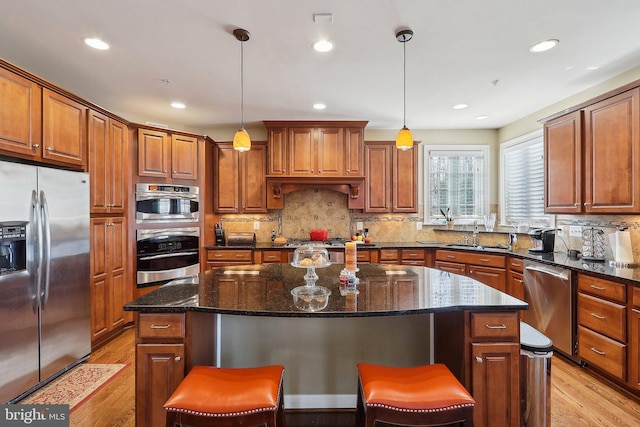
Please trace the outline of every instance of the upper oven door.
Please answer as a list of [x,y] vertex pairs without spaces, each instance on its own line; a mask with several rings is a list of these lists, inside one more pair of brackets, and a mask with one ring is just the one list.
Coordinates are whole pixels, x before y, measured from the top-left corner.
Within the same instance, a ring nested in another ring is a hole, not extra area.
[[199,218],[199,188],[196,186],[183,186],[151,184],[136,184],[136,223],[155,222],[197,222]]
[[143,229],[137,230],[137,256],[153,254],[160,254],[181,251],[199,251],[199,239],[200,231],[198,227],[186,227],[184,228],[148,229]]

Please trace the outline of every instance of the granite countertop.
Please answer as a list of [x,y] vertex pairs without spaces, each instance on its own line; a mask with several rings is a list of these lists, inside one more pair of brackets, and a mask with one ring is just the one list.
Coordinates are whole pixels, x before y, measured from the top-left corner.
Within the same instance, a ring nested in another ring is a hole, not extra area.
[[198,311],[228,314],[281,317],[351,317],[392,316],[443,311],[470,310],[479,311],[520,310],[529,308],[526,303],[470,278],[424,267],[372,264],[360,264],[357,276],[360,281],[356,286],[358,293],[343,293],[340,288],[339,275],[344,265],[336,264],[315,270],[319,278],[314,286],[328,288],[331,292],[326,308],[315,311],[306,311],[295,305],[291,291],[295,288],[306,285],[303,277],[308,269],[294,267],[288,264],[264,264],[227,267],[204,272],[193,278],[171,282],[125,305],[125,311],[152,312],[175,312]]
[[[570,258],[565,252],[557,252],[545,254],[530,254],[527,249],[514,250],[483,246],[482,249],[438,242],[417,241],[415,242],[378,242],[357,246],[362,249],[404,249],[425,248],[463,250],[511,255],[526,259],[537,261],[551,265],[568,268],[577,272],[594,273],[606,278],[621,280],[636,286],[640,286],[640,267],[622,268],[611,266],[608,261],[602,262],[585,261],[579,258]],[[259,242],[254,246],[207,246],[206,249],[288,249],[292,250],[296,249],[280,246],[274,246],[269,242]]]

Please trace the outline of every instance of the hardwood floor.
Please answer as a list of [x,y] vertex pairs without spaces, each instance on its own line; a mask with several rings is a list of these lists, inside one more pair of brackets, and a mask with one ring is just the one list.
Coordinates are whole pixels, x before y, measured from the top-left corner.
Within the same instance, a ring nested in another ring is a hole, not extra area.
[[[614,427],[637,426],[640,419],[640,399],[615,390],[586,370],[555,355],[552,360],[551,423],[552,427]],[[71,414],[71,426],[76,427],[130,427],[135,425],[134,404],[134,359],[135,355],[134,342],[134,329],[128,329],[123,334],[93,353],[88,363],[130,363],[124,372],[117,377]],[[325,427],[353,426],[354,416],[353,412],[314,413],[291,411],[287,413],[287,427],[312,426]]]

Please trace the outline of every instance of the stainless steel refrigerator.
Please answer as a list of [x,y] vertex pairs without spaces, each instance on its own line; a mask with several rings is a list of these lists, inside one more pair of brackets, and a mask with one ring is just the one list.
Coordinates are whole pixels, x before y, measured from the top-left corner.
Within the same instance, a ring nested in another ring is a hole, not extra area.
[[0,403],[13,402],[29,391],[40,386],[86,358],[90,352],[90,263],[89,175],[84,173],[23,164],[0,160],[0,276]]

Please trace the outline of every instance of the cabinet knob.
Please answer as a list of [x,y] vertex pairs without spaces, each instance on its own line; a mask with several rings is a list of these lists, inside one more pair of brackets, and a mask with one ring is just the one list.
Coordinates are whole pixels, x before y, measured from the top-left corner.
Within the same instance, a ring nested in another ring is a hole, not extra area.
[[591,204],[587,202],[583,202],[585,203],[582,205],[587,206],[589,206]]
[[39,148],[40,146],[40,144],[33,144],[33,148]]
[[352,171],[349,169],[345,170],[349,173]]
[[177,362],[181,361],[181,356],[177,356],[173,359]]
[[175,170],[174,169],[172,173],[174,174],[177,174],[177,171]]
[[579,207],[579,203],[575,203],[574,206],[575,207]]
[[50,146],[45,148],[47,149],[45,150],[49,151],[53,151],[53,148]]
[[163,170],[164,173],[168,173],[167,172],[166,168],[165,170]]
[[481,357],[477,356],[476,357],[476,362],[478,363],[482,363],[483,361],[483,359]]

